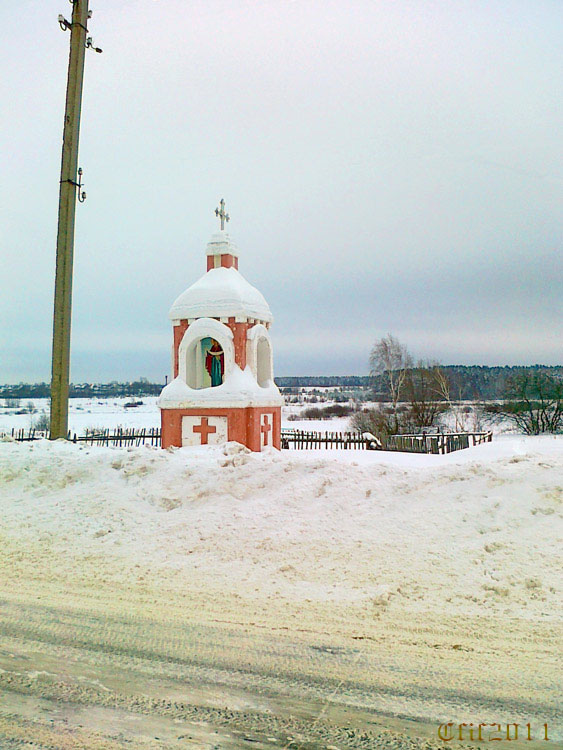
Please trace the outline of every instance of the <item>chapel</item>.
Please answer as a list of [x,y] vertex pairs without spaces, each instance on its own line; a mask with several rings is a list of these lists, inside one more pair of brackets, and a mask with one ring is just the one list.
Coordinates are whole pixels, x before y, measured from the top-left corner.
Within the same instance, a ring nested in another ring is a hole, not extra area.
[[281,409],[283,398],[274,382],[272,345],[269,332],[273,318],[269,307],[262,294],[246,280],[238,270],[238,250],[224,227],[229,218],[223,200],[215,212],[220,220],[220,231],[213,234],[206,248],[207,272],[176,299],[169,312],[173,328],[172,365],[173,379],[163,389],[157,402],[161,412],[161,440],[163,448],[175,446],[214,445],[235,440],[256,452],[269,445],[279,449],[281,440]]

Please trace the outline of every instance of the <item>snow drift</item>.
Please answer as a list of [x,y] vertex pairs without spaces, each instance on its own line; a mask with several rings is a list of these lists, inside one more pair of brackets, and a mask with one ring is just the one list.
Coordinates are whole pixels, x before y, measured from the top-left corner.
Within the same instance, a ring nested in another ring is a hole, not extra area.
[[163,450],[146,447],[122,449],[77,446],[63,442],[26,444],[0,443],[1,536],[25,549],[44,545],[60,556],[60,566],[79,566],[79,560],[102,561],[110,577],[134,581],[146,570],[177,587],[190,582],[243,597],[361,605],[377,616],[403,617],[406,612],[447,611],[449,615],[484,613],[500,617],[555,618],[560,600],[563,440],[559,438],[505,440],[442,457],[361,452],[275,452],[251,455],[241,445]]

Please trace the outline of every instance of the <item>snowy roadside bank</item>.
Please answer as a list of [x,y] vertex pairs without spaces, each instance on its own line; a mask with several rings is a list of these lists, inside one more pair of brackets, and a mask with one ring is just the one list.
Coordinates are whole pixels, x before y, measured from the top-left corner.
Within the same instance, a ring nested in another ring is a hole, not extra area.
[[70,568],[76,569],[73,560],[100,559],[110,575],[123,581],[137,580],[144,569],[157,578],[160,572],[171,586],[183,586],[195,581],[209,589],[230,591],[242,597],[359,604],[388,612],[447,608],[452,613],[536,618],[555,617],[560,596],[560,544],[563,461],[563,438],[509,438],[445,456],[352,451],[269,452],[257,456],[232,443],[223,448],[185,448],[169,452],[143,447],[132,449],[87,448],[63,443],[0,444],[0,492],[2,499],[2,535],[19,543],[62,553]]

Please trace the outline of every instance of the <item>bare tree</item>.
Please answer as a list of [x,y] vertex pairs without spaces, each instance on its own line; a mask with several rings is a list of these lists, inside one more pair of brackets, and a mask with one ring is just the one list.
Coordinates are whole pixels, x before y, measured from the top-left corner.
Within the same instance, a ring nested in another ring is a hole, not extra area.
[[377,404],[375,407],[365,408],[355,412],[351,418],[350,423],[352,429],[365,433],[370,433],[375,435],[380,438],[401,432],[403,425],[402,413],[393,413],[392,409],[383,404]]
[[406,347],[390,334],[375,343],[370,355],[370,375],[375,376],[383,376],[388,386],[394,419],[396,433],[398,430],[398,405],[409,369],[412,368],[412,358]]
[[447,373],[442,369],[438,367],[435,370],[435,384],[437,395],[441,399],[447,404],[449,412],[455,417],[455,432],[466,431],[466,419],[467,415],[461,402],[463,386],[460,380]]
[[445,377],[443,371],[438,364],[419,361],[415,367],[410,369],[406,374],[404,391],[406,399],[409,404],[408,417],[410,424],[408,425],[409,429],[415,431],[421,428],[426,428],[435,425],[440,414],[446,410],[445,400],[441,392],[441,386]]
[[48,432],[50,423],[49,416],[46,412],[42,412],[37,418],[32,421],[31,426],[35,430],[43,432]]
[[482,431],[487,420],[485,416],[485,408],[479,393],[474,389],[473,394],[473,400],[468,403],[464,399],[468,386],[458,374],[446,371],[439,367],[435,367],[435,379],[438,397],[447,405],[449,413],[455,418],[455,431],[464,432],[469,428],[475,432]]
[[[436,378],[437,366],[419,361],[416,366],[405,370],[395,396],[395,401],[390,404],[378,403],[375,407],[359,410],[353,415],[351,423],[353,428],[362,432],[369,432],[381,438],[390,435],[417,432],[435,425],[438,417],[447,407],[437,393],[438,388]],[[397,373],[392,372],[392,377]]]
[[504,401],[488,408],[498,419],[506,419],[526,434],[534,435],[544,433],[555,433],[563,430],[563,380],[556,378],[545,372],[530,373],[526,371],[522,371],[509,379],[506,384]]
[[486,417],[485,406],[483,402],[477,399],[472,403],[471,420],[471,427],[474,432],[478,432],[483,431],[488,421]]

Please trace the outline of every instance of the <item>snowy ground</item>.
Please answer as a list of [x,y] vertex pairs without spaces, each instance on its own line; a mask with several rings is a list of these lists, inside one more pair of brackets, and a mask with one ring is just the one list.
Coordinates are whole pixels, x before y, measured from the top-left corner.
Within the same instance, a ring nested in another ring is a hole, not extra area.
[[[269,633],[280,633],[305,654],[298,661],[331,706],[375,712],[386,717],[405,715],[423,721],[548,721],[556,738],[563,739],[557,711],[557,652],[561,629],[561,526],[563,491],[563,438],[507,438],[446,456],[326,451],[250,454],[234,443],[221,448],[188,448],[165,451],[154,448],[115,449],[42,442],[31,444],[0,443],[0,495],[2,506],[0,592],[8,607],[25,606],[31,624],[39,598],[60,623],[63,611],[82,611],[79,628],[90,617],[126,617],[152,628],[164,617],[158,644],[175,623],[238,623],[245,633]],[[326,664],[308,661],[314,648],[338,655],[353,646],[353,663],[334,655],[329,678]],[[267,694],[291,689],[274,686],[274,675],[291,672],[286,661],[283,667],[263,667]],[[28,693],[59,703],[66,688],[54,686],[29,688]],[[216,635],[225,664],[236,657],[226,635]],[[0,689],[9,690],[9,659],[0,660]],[[34,640],[47,639],[50,617],[42,613]],[[251,675],[258,655],[247,643],[244,660]],[[22,625],[22,611],[5,617],[14,632]],[[80,643],[96,637],[95,630],[81,632]],[[282,639],[272,650],[280,656],[288,644]],[[117,647],[108,634],[104,654]],[[303,706],[307,697],[291,684]],[[0,641],[1,653],[16,647]],[[56,644],[59,631],[54,629],[49,642]],[[156,680],[162,667],[151,665]],[[48,659],[42,650],[31,659]],[[334,746],[373,747],[362,743]],[[214,693],[213,701],[231,701]],[[199,696],[199,706],[212,699]],[[59,674],[57,686],[68,678]]]
[[[81,434],[87,429],[95,427],[108,428],[112,429],[119,426],[126,427],[160,427],[160,412],[156,404],[157,397],[143,397],[139,399],[128,397],[117,397],[105,399],[75,398],[69,400],[69,430]],[[40,415],[49,415],[49,399],[43,398],[35,399],[21,399],[21,403],[17,409],[0,406],[0,432],[23,428],[26,430],[33,426]],[[31,403],[36,411],[32,413],[16,414],[15,411],[23,410]],[[141,406],[130,408],[125,408],[125,403],[137,400],[144,402]]]

